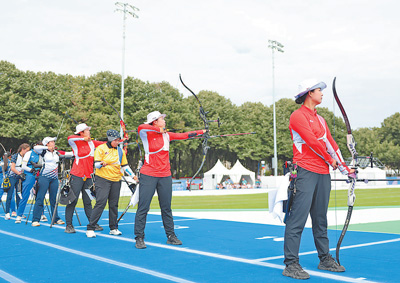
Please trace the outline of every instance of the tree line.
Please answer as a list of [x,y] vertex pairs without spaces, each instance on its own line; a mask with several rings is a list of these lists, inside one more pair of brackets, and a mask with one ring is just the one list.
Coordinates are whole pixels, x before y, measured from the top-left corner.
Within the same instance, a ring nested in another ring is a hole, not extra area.
[[[58,136],[57,147],[68,150],[67,137],[75,131],[76,122],[85,123],[92,127],[91,132],[92,138],[105,141],[107,129],[119,129],[119,118],[116,112],[103,101],[103,95],[116,109],[120,109],[121,76],[107,71],[88,76],[77,76],[57,74],[50,72],[19,71],[11,62],[0,61],[0,109],[2,116],[0,123],[2,143],[15,152],[21,142],[34,142],[42,139],[46,136]],[[271,106],[250,102],[237,106],[228,99],[212,91],[199,91],[198,96],[210,119],[220,118],[222,124],[219,128],[216,123],[210,123],[210,135],[250,132],[258,133],[253,135],[213,138],[209,140],[209,149],[203,171],[209,170],[218,159],[233,164],[238,159],[249,169],[257,172],[260,161],[265,160],[270,169],[273,155],[273,110]],[[140,142],[135,131],[146,119],[147,113],[157,110],[166,114],[167,127],[181,132],[205,128],[199,116],[199,104],[192,95],[186,97],[167,82],[145,82],[137,78],[127,77],[124,84],[124,118],[130,137],[128,151],[128,161],[135,165],[140,157],[136,140]],[[353,132],[356,142],[359,155],[369,156],[371,152],[389,167],[399,172],[400,164],[400,113],[396,113],[384,120],[380,128],[360,128]],[[203,158],[201,139],[171,142],[170,152],[172,175],[177,178],[194,175]],[[282,173],[282,163],[292,158],[292,142],[288,126],[291,113],[299,107],[292,99],[280,99],[276,104],[277,150],[278,154],[278,170]],[[327,108],[319,107],[317,112],[324,117],[345,158],[350,156],[346,146],[346,127],[341,117],[336,117]]]

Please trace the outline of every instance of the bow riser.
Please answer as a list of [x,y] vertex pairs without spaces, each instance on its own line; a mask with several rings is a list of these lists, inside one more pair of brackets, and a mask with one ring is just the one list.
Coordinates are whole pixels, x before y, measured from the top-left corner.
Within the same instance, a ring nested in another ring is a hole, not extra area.
[[352,156],[351,166],[352,168],[356,168],[357,164],[357,158],[358,154],[355,148],[356,147],[356,143],[352,134],[348,134],[347,137],[347,146]]

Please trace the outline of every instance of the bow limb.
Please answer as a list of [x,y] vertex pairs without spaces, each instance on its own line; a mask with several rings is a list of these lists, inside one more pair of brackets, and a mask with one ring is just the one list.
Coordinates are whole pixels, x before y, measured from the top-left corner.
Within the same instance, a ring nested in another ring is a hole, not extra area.
[[[199,104],[199,114],[201,119],[203,120],[205,132],[204,132],[202,137],[204,138],[203,143],[202,141],[203,157],[202,162],[198,170],[197,171],[190,180],[188,186],[189,191],[190,189],[191,183],[201,170],[206,160],[206,156],[209,148],[208,143],[208,139],[210,138],[209,131],[209,121],[207,118],[207,113],[209,112],[204,111],[204,109],[201,103],[201,102],[197,96],[190,88],[186,86],[182,79],[181,74],[179,74],[179,77],[182,84],[189,92],[191,92],[194,97],[195,97]],[[220,125],[219,118],[218,120],[218,125]]]
[[344,119],[346,125],[347,131],[347,146],[352,156],[351,168],[356,170],[354,176],[350,176],[348,181],[350,184],[348,191],[348,211],[344,225],[339,239],[336,248],[336,258],[339,265],[340,265],[339,256],[340,247],[349,225],[352,213],[355,200],[355,193],[354,193],[357,176],[357,157],[358,155],[356,149],[355,150],[356,143],[354,139],[349,121],[347,115],[341,102],[337,94],[336,89],[336,76],[333,81],[333,93],[336,101],[340,109]]
[[0,145],[2,148],[4,152],[3,155],[7,152],[5,148],[1,142]]

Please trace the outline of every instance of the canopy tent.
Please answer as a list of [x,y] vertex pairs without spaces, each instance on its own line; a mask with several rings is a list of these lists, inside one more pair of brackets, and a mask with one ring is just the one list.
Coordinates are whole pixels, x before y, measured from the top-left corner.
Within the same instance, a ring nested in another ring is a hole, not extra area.
[[248,184],[253,185],[255,184],[255,172],[253,172],[247,169],[241,164],[239,160],[237,160],[235,164],[229,171],[230,171],[230,175],[234,183],[240,183],[243,177],[246,180]]
[[208,171],[204,173],[203,184],[203,189],[216,189],[218,183],[220,183],[225,180],[228,176],[232,179],[231,175],[230,170],[225,167],[221,162],[219,159],[218,159],[214,167]]

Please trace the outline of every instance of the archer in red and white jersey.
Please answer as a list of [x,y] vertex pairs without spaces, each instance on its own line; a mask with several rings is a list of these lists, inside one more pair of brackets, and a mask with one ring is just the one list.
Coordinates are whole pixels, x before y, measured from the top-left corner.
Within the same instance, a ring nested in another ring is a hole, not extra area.
[[[68,136],[68,142],[72,149],[75,158],[70,173],[71,177],[70,182],[70,186],[76,197],[75,201],[67,205],[65,210],[66,226],[65,233],[75,233],[75,230],[72,224],[72,218],[79,196],[80,192],[82,192],[82,198],[84,205],[84,211],[89,221],[91,215],[92,209],[91,199],[86,191],[93,185],[92,175],[94,171],[94,149],[105,142],[91,140],[90,130],[92,128],[83,123],[76,126],[75,135]],[[102,230],[101,226],[95,227],[98,231]]]
[[175,140],[182,140],[203,134],[206,130],[201,130],[182,133],[172,133],[165,130],[166,123],[164,119],[166,115],[156,111],[147,114],[147,121],[138,127],[138,132],[143,144],[145,155],[144,164],[140,170],[139,187],[139,201],[135,219],[135,225],[134,232],[136,236],[136,248],[142,249],[146,247],[144,240],[144,232],[147,214],[149,210],[152,197],[157,189],[157,192],[165,231],[168,239],[166,244],[181,245],[182,243],[176,236],[174,232],[174,223],[171,209],[172,189],[172,178],[170,168],[169,151],[170,141]]

